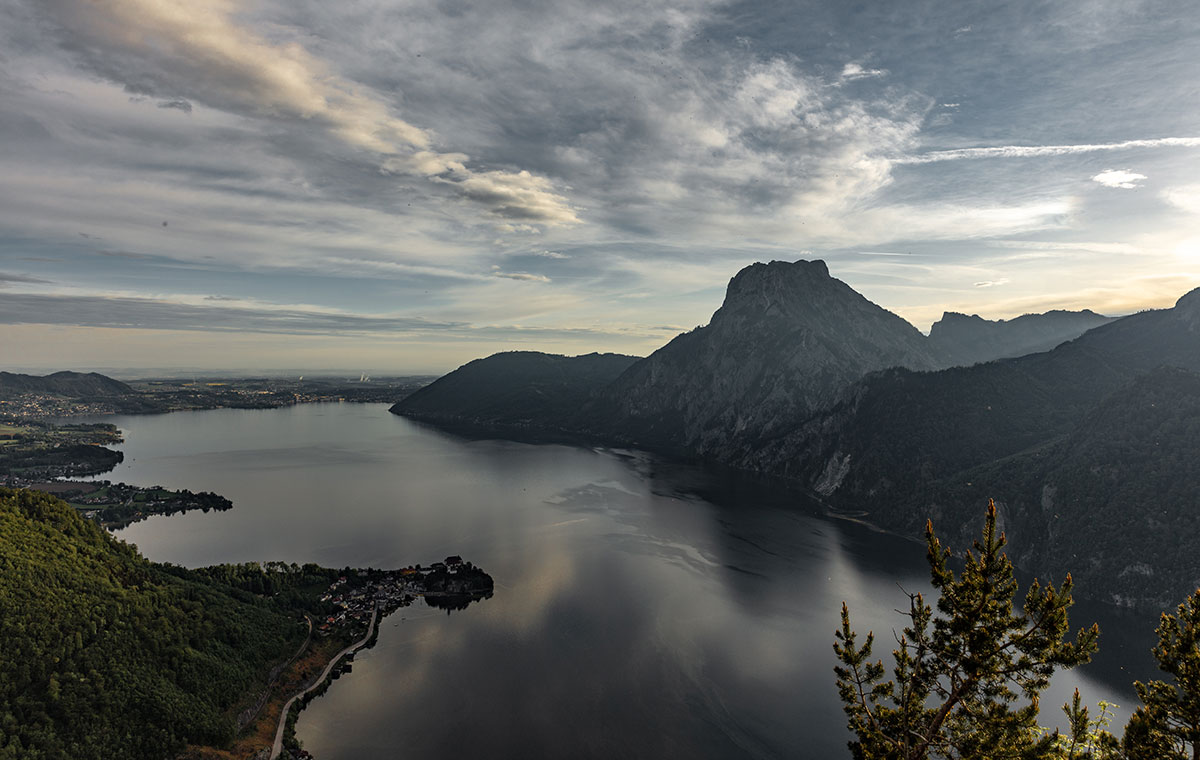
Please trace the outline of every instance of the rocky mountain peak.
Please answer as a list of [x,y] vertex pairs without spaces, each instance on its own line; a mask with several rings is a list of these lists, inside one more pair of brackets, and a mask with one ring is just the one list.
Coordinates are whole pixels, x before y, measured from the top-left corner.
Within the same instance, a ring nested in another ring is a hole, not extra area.
[[1176,315],[1187,323],[1192,331],[1196,331],[1200,330],[1200,288],[1196,288],[1182,296],[1176,303],[1175,308]]
[[817,293],[840,283],[832,278],[824,261],[818,260],[810,261],[800,260],[795,262],[773,261],[767,264],[757,263],[744,268],[733,277],[728,285],[722,311],[739,311],[746,310],[765,311],[784,308],[800,304]]
[[1185,311],[1200,313],[1200,288],[1196,288],[1180,297],[1176,303],[1175,308]]
[[605,393],[607,404],[601,417],[638,437],[712,456],[787,428],[817,409],[834,402],[841,390],[868,372],[896,366],[927,370],[937,365],[918,330],[898,316],[867,300],[845,283],[832,277],[824,261],[799,261],[749,265],[731,279],[724,302],[706,326],[680,336],[625,372]]

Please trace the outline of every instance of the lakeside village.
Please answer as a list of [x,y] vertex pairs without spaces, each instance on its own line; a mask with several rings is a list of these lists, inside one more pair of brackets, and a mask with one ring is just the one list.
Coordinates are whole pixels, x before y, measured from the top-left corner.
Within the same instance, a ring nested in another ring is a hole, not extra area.
[[123,453],[106,447],[123,441],[119,430],[113,425],[105,423],[55,425],[43,422],[0,418],[0,486],[31,489],[51,493],[61,498],[88,518],[109,529],[119,529],[151,515],[168,515],[197,509],[222,511],[232,508],[232,502],[216,493],[168,489],[158,486],[143,487],[100,480],[86,481],[70,479],[82,476],[94,476],[112,469],[123,460]]
[[485,572],[456,555],[426,567],[416,565],[396,570],[360,570],[352,576],[342,576],[332,583],[320,600],[337,608],[316,629],[319,636],[327,636],[349,623],[367,625],[377,607],[381,618],[421,597],[429,606],[449,611],[464,608],[473,601],[490,597],[494,589],[493,579]]

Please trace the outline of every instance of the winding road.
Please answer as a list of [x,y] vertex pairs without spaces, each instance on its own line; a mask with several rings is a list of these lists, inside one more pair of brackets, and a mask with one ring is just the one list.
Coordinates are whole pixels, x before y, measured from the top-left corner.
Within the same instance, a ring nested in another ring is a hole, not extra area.
[[278,758],[282,751],[283,739],[288,715],[294,702],[320,686],[326,679],[332,670],[344,656],[364,646],[372,636],[378,616],[378,604],[373,609],[372,616],[365,636],[359,641],[350,645],[337,654],[329,663],[319,677],[307,688],[296,694],[285,703],[281,712],[275,738],[270,756],[271,760]]

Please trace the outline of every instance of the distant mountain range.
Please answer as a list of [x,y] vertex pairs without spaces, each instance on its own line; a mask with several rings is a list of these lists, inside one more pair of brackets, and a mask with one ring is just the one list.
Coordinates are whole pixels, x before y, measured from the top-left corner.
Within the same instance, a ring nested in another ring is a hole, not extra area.
[[929,516],[948,537],[967,537],[988,497],[995,497],[1024,567],[1035,572],[1072,570],[1096,583],[1079,591],[1123,604],[1155,605],[1178,599],[1198,585],[1199,577],[1179,555],[1182,545],[1132,561],[1129,536],[1162,532],[1189,536],[1200,468],[1200,431],[1193,391],[1200,378],[1200,289],[1187,294],[1172,308],[1113,319],[1090,312],[1052,312],[996,322],[955,314],[946,314],[926,338],[904,320],[872,303],[829,274],[824,262],[753,264],[732,279],[724,303],[708,325],[679,336],[646,359],[612,358],[603,372],[578,373],[566,392],[561,381],[538,376],[537,363],[557,370],[588,359],[521,354],[524,369],[536,377],[521,382],[501,355],[465,365],[393,407],[393,411],[426,419],[573,432],[601,440],[700,457],[756,472],[788,478],[822,495],[835,509],[865,513],[877,524],[905,533],[918,533]]
[[1051,349],[1113,319],[1088,310],[1078,311],[1053,310],[1042,314],[1026,314],[1011,320],[988,321],[976,315],[948,312],[932,326],[929,336],[929,343],[936,354],[953,365],[967,366],[1000,358],[1010,358]]

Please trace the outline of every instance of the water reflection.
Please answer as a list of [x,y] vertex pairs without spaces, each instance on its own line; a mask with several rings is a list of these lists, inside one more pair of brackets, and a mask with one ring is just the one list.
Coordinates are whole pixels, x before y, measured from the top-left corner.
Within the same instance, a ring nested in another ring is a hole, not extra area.
[[[848,601],[858,630],[874,629],[881,638],[903,622],[895,612],[907,591],[929,591],[923,545],[832,518],[794,492],[740,476],[697,469],[634,452],[466,438],[441,432],[389,415],[384,405],[313,405],[266,411],[227,410],[117,419],[127,434],[126,459],[112,479],[216,491],[234,500],[232,512],[154,518],[120,533],[152,558],[188,564],[269,559],[347,566],[397,567],[458,553],[489,572],[497,583],[493,598],[450,615],[425,603],[401,610],[383,621],[377,646],[356,656],[354,675],[339,680],[303,713],[298,732],[307,747],[325,760],[412,757],[649,756],[834,758],[845,756],[844,718],[834,692],[832,640],[842,600]],[[1080,604],[1072,618],[1079,627],[1098,619],[1104,632],[1100,659],[1093,667],[1057,678],[1043,705],[1062,704],[1077,684],[1090,703],[1102,697],[1130,706],[1129,678],[1152,676],[1147,656],[1154,621],[1125,619],[1108,608]]]

